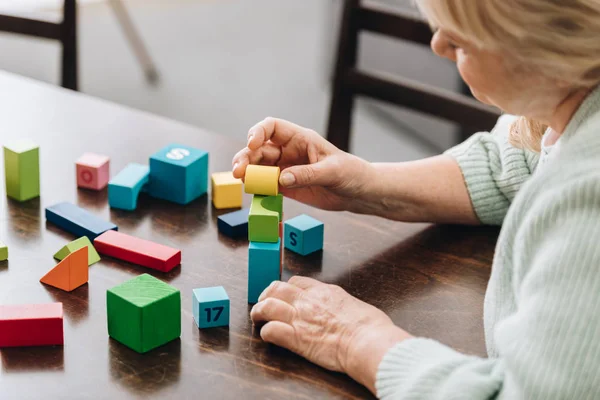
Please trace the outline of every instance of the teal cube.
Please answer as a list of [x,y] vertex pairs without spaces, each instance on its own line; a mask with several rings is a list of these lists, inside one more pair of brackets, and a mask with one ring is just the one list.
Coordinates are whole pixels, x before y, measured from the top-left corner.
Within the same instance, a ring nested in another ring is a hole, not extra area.
[[249,247],[248,278],[248,303],[257,303],[260,295],[273,281],[280,280],[280,255],[281,250],[280,241],[274,243],[250,242]]
[[107,307],[108,329],[109,336],[139,353],[144,353],[180,337],[181,333],[181,299],[179,290],[147,274],[143,274],[107,291]]
[[149,181],[150,170],[148,166],[135,163],[130,163],[111,180],[108,185],[108,198],[110,207],[130,211],[136,210],[139,195],[143,188]]
[[150,157],[150,180],[148,188],[148,192],[151,196],[181,204],[187,204],[206,193],[208,188],[208,163],[209,157],[208,152],[190,147],[177,144],[172,144],[162,149]]
[[307,215],[303,214],[284,222],[284,244],[285,248],[304,256],[323,249],[324,235],[324,223]]
[[230,300],[224,288],[220,285],[219,287],[199,288],[193,290],[193,315],[195,321],[199,329],[217,327],[229,325],[230,315]]

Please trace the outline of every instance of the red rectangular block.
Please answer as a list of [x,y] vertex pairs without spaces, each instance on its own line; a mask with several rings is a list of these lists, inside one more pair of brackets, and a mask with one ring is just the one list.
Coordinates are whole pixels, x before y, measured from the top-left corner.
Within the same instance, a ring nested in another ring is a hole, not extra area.
[[64,341],[63,332],[63,310],[62,303],[50,303],[48,304],[26,305],[0,305],[0,347],[17,347],[30,346],[63,345]]
[[100,254],[105,255],[157,270],[164,272],[168,272],[181,263],[181,251],[170,247],[124,234],[120,232],[111,230],[105,232],[94,240],[94,246]]

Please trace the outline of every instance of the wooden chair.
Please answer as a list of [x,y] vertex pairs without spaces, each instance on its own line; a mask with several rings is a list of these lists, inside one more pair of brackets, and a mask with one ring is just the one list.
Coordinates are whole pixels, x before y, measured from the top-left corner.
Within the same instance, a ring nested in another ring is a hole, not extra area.
[[74,90],[78,90],[78,70],[77,47],[77,19],[76,0],[64,0],[63,17],[62,21],[58,23],[31,19],[16,16],[0,15],[0,31],[56,40],[60,41],[62,45],[62,72],[61,85],[66,88]]
[[[0,31],[25,35],[61,41],[62,46],[62,74],[61,85],[66,88],[78,91],[77,26],[77,7],[76,0],[64,0],[63,13],[63,18],[60,23],[50,22],[14,16],[0,15]],[[125,7],[120,0],[109,0],[108,4],[113,10],[122,30],[141,66],[148,82],[155,83],[158,79],[158,72]]]
[[432,31],[426,22],[409,14],[390,10],[380,5],[372,4],[364,4],[359,0],[345,0],[342,17],[337,52],[337,60],[334,73],[332,97],[327,132],[327,139],[339,148],[348,151],[350,143],[351,122],[355,96],[364,96],[394,104],[438,117],[458,124],[462,127],[461,140],[469,136],[471,132],[491,129],[501,113],[496,109],[483,104],[466,95],[452,92],[401,77],[391,77],[360,71],[357,67],[357,57],[360,31],[367,31],[429,46],[432,36]]

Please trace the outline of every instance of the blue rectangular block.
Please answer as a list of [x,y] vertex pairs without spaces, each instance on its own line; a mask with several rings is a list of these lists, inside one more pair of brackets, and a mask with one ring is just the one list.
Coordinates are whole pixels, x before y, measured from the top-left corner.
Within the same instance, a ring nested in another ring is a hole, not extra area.
[[198,328],[209,328],[229,325],[230,313],[230,300],[224,288],[221,286],[218,287],[200,288],[193,290],[193,316]]
[[248,303],[256,303],[260,295],[272,282],[280,279],[280,240],[276,243],[250,242],[249,247],[248,278]]
[[225,214],[218,217],[217,221],[217,225],[220,232],[224,234],[233,238],[238,238],[247,237],[248,233],[248,225],[249,209],[243,209],[237,211]]
[[86,236],[92,241],[98,236],[109,230],[113,230],[117,231],[118,227],[113,223],[106,221],[83,209],[71,203],[63,202],[46,208],[45,212],[46,218],[49,222],[53,223],[62,229],[72,234],[77,237]]
[[324,240],[324,223],[307,215],[303,214],[284,222],[284,244],[285,248],[304,256],[322,249]]
[[110,181],[108,187],[108,197],[110,207],[131,211],[137,209],[137,203],[140,191],[149,181],[150,170],[148,166],[135,163],[130,163],[113,178]]
[[206,193],[208,188],[208,152],[190,147],[177,144],[171,144],[150,157],[150,179],[148,192],[151,196],[181,204],[187,204]]

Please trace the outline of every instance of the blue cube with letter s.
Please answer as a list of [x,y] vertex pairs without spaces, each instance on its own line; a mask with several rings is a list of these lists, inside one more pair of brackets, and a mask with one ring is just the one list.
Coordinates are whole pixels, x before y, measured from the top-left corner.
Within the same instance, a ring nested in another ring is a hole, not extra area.
[[322,249],[324,240],[324,224],[320,221],[304,214],[288,220],[284,224],[284,244],[285,248],[299,254],[304,256],[313,253]]
[[181,204],[186,204],[207,193],[208,185],[208,152],[206,151],[178,144],[170,144],[150,157],[150,178],[148,192],[151,196]]

